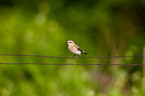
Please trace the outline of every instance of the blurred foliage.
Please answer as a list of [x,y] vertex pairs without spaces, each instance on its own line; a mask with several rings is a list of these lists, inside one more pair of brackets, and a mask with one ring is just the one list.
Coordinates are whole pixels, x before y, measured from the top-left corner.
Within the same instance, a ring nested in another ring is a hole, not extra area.
[[[23,54],[36,55],[59,56],[73,56],[68,51],[66,41],[69,40],[74,40],[82,49],[88,53],[87,56],[104,56],[127,55],[142,55],[142,51],[145,43],[144,39],[145,37],[145,26],[145,1],[143,0],[44,0],[0,0],[0,54]],[[145,96],[144,89],[142,84],[143,80],[143,66],[66,66],[56,66],[52,65],[48,66],[40,65],[0,65],[0,96]],[[51,63],[56,63],[60,64],[65,63],[111,63],[119,63],[123,64],[138,63],[142,64],[142,58],[136,58],[98,59],[91,59],[87,58],[85,59],[55,59],[49,58],[27,57],[6,57],[0,56],[0,62],[15,62],[28,63],[32,62]]]

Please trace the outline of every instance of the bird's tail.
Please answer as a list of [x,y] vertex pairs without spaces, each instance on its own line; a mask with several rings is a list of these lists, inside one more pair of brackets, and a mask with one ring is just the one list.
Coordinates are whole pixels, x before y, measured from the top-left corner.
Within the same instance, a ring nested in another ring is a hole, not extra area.
[[88,54],[86,52],[82,51],[83,54]]

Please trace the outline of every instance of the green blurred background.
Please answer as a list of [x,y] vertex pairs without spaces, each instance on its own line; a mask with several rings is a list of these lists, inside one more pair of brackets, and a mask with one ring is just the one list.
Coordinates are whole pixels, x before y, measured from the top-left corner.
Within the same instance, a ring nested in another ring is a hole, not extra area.
[[[58,56],[73,56],[68,51],[66,41],[71,39],[89,54],[82,56],[108,56],[141,55],[143,54],[143,48],[145,44],[145,0],[44,0],[0,0],[0,54],[20,54],[35,55]],[[79,66],[75,65],[73,66],[41,65],[8,65],[0,65],[0,96],[145,96],[145,91],[143,87],[143,66]],[[115,63],[120,64],[129,64],[133,63],[142,64],[143,58],[132,57],[128,58],[98,59],[85,58],[73,59],[60,59],[32,57],[8,57],[0,56],[0,63],[39,63],[51,63],[55,64],[70,63],[104,63],[111,64]]]

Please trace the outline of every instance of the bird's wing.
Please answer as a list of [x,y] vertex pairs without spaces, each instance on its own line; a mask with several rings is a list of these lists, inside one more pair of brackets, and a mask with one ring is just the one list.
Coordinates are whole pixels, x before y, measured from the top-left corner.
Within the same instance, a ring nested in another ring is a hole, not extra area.
[[74,45],[77,49],[78,50],[82,52],[80,53],[84,53],[85,55],[85,53],[79,46],[75,45]]

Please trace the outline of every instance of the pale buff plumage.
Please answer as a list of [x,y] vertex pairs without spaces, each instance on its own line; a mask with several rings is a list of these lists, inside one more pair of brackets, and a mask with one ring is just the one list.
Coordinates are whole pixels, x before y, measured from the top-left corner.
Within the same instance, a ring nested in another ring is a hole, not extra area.
[[72,40],[68,40],[67,42],[68,46],[68,50],[73,54],[75,55],[72,57],[72,58],[76,55],[81,55],[81,53],[86,54],[87,54],[87,53],[80,49],[80,47],[75,44]]

